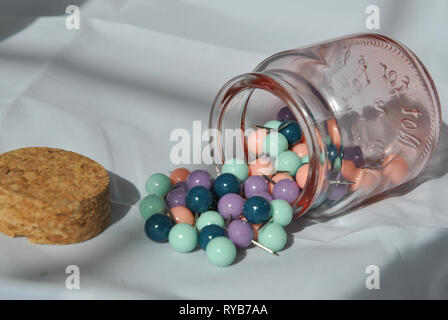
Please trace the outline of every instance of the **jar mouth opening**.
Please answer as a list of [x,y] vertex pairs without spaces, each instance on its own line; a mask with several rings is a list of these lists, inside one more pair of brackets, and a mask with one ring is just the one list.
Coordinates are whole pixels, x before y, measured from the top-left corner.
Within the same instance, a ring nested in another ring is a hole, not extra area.
[[255,99],[254,91],[272,96],[280,102],[282,107],[288,107],[301,127],[309,153],[308,174],[306,185],[301,191],[298,199],[291,204],[297,218],[310,209],[316,198],[319,181],[323,179],[320,168],[323,166],[320,155],[324,147],[319,129],[315,124],[311,107],[299,92],[286,82],[270,72],[252,73],[243,74],[232,79],[225,84],[215,98],[209,120],[209,127],[217,130],[217,134],[211,138],[212,155],[217,173],[220,174],[222,165],[226,159],[226,142],[221,134],[228,126],[240,129],[242,134],[239,140],[245,162],[250,164],[253,154],[248,151],[247,130],[252,129],[252,125],[262,125],[267,121],[276,120],[275,115],[272,110],[277,110],[272,106],[271,113],[275,116],[270,119],[264,114],[258,118],[263,119],[264,123],[252,123],[248,120],[250,114],[258,113],[257,106],[252,106],[251,99]]

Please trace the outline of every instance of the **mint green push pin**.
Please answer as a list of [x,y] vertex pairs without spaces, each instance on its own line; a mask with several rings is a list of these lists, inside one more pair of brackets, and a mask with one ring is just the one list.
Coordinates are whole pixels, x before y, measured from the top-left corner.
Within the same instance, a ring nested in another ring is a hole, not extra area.
[[148,194],[156,194],[162,197],[163,197],[170,191],[171,187],[171,182],[169,178],[169,177],[164,174],[160,173],[156,173],[151,175],[148,179],[146,183],[146,190]]
[[182,253],[186,253],[192,251],[196,247],[198,239],[198,235],[195,228],[189,224],[184,223],[180,223],[173,226],[170,231],[168,237],[169,243],[173,249],[177,251]]
[[160,196],[155,194],[152,194],[147,196],[142,199],[139,205],[140,212],[142,216],[145,220],[152,216],[153,214],[158,213],[166,213],[167,209],[166,203],[164,199]]
[[287,150],[288,148],[288,142],[285,136],[282,134],[278,132],[271,132],[271,133],[267,135],[263,142],[263,151],[267,154],[272,157],[276,157],[281,153]]
[[225,237],[216,237],[211,240],[206,247],[206,251],[208,259],[211,263],[219,267],[225,267],[233,263],[235,259],[236,255],[236,248],[233,242],[229,239]]
[[276,223],[270,223],[259,230],[258,241],[261,244],[275,252],[282,250],[286,244],[287,240],[287,236],[286,232],[282,226]]
[[267,122],[264,124],[264,127],[272,129],[278,129],[280,127],[281,123],[280,121],[276,120],[272,120]]
[[248,176],[249,172],[249,168],[245,161],[240,159],[233,158],[226,161],[225,162],[222,168],[222,173],[230,173],[236,176],[241,182],[245,181]]
[[275,167],[277,172],[279,171],[283,171],[288,172],[290,176],[295,176],[297,171],[301,164],[301,160],[299,156],[294,152],[290,151],[285,151],[281,153],[280,153],[275,161]]
[[200,231],[206,226],[213,224],[217,225],[221,227],[224,227],[225,222],[222,216],[218,212],[214,211],[207,211],[202,213],[196,221],[196,227],[198,231]]
[[274,222],[283,227],[287,225],[292,221],[293,215],[293,210],[289,203],[286,201],[282,199],[275,199],[270,202],[272,218]]

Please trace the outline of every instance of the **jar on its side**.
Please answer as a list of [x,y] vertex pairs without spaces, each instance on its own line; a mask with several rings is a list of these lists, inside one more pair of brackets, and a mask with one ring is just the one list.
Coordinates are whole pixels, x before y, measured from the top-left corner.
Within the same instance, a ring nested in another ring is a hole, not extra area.
[[[250,163],[255,157],[249,152],[246,138],[255,125],[261,125],[275,118],[279,110],[287,106],[302,128],[309,155],[307,182],[294,206],[297,217],[310,210],[317,216],[330,216],[338,214],[376,195],[409,181],[419,174],[436,148],[441,124],[441,114],[440,103],[434,83],[426,69],[416,55],[403,45],[387,37],[376,34],[362,34],[344,37],[303,48],[277,53],[260,63],[253,72],[237,76],[224,85],[216,97],[210,116],[210,127],[219,131],[213,142],[213,154],[218,172],[225,160],[239,153]],[[238,130],[243,134],[238,138],[223,133],[225,129]],[[328,152],[337,148],[337,158]]]

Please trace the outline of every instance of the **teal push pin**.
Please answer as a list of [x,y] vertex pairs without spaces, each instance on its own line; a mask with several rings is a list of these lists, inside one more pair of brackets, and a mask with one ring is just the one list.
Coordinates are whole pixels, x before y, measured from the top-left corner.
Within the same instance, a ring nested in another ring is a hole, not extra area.
[[281,122],[277,120],[273,120],[266,122],[264,125],[264,127],[271,129],[273,129],[278,130],[281,124]]
[[225,162],[222,168],[222,173],[230,173],[236,176],[241,182],[245,181],[249,174],[249,168],[245,161],[240,159],[233,158],[226,161]]
[[293,210],[290,204],[286,201],[282,199],[276,199],[270,202],[272,219],[273,221],[274,222],[283,227],[287,225],[292,221],[293,215]]
[[211,240],[208,244],[206,248],[207,257],[210,262],[215,265],[219,267],[224,267],[228,266],[234,262],[237,253],[236,248],[233,242],[229,239],[225,237],[216,237]]
[[156,173],[151,175],[148,179],[146,183],[146,190],[148,194],[156,194],[162,197],[163,197],[170,191],[171,187],[171,182],[169,178],[169,177],[164,174],[160,173]]
[[161,196],[154,194],[150,194],[142,199],[139,205],[140,212],[142,216],[145,220],[152,216],[153,214],[158,213],[166,213],[167,209],[167,206],[165,201]]
[[263,151],[267,154],[272,157],[276,157],[281,153],[287,150],[288,148],[288,142],[285,136],[282,134],[278,132],[270,132],[266,137],[263,142]]
[[275,162],[275,167],[277,171],[282,171],[287,172],[290,176],[295,176],[297,171],[301,164],[301,160],[299,156],[294,152],[290,151],[285,151],[281,153],[280,153],[276,159]]
[[275,252],[282,250],[286,244],[287,240],[287,236],[286,232],[282,226],[276,223],[270,223],[259,230],[258,241],[260,244],[270,249]]
[[196,227],[198,231],[200,231],[206,226],[213,224],[217,225],[221,227],[224,227],[225,222],[222,216],[216,211],[206,211],[200,215],[196,221]]
[[195,227],[194,227],[189,224],[181,223],[173,226],[170,231],[168,237],[169,243],[173,249],[179,252],[184,253],[190,252],[195,249],[198,239],[198,235]]

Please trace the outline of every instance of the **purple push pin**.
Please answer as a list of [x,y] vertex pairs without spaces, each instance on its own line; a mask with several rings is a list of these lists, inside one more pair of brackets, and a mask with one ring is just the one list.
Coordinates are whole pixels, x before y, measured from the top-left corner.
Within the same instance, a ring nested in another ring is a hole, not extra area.
[[188,190],[188,186],[186,182],[180,182],[176,183],[173,187],[173,191],[175,189],[181,189],[185,191],[186,193]]
[[166,199],[168,206],[170,209],[177,206],[181,206],[186,207],[185,203],[186,195],[186,191],[181,188],[178,188],[171,190],[167,195]]
[[232,193],[228,193],[221,197],[218,203],[218,212],[222,215],[224,219],[236,219],[239,215],[243,213],[244,205],[244,199],[240,195]]
[[363,155],[362,150],[360,146],[354,146],[350,147],[344,147],[343,152],[343,156],[344,160],[352,160],[357,168],[361,167],[365,164]]
[[297,119],[289,108],[289,107],[286,106],[279,110],[279,111],[277,114],[277,120],[282,122],[285,121],[297,121]]
[[260,196],[264,198],[269,202],[271,202],[273,199],[272,195],[270,193],[266,192],[261,192],[253,195],[254,196]]
[[278,181],[274,186],[273,191],[273,195],[274,199],[282,199],[290,203],[294,202],[298,197],[300,193],[300,190],[297,184],[294,180],[283,179],[283,180]]
[[246,221],[238,220],[234,220],[228,225],[227,230],[228,236],[231,241],[237,246],[241,248],[247,248],[251,243],[254,238],[254,231],[250,223]]
[[[336,201],[340,199],[347,193],[349,186],[348,184],[337,183],[333,183],[329,188],[329,192],[327,196],[327,199],[334,201]],[[345,180],[341,173],[339,173],[336,178],[336,181],[345,181]]]
[[210,174],[207,171],[203,170],[196,170],[191,172],[187,178],[187,184],[189,189],[190,189],[196,186],[202,186],[210,190],[213,185],[213,181]]
[[248,198],[263,192],[268,192],[268,183],[262,176],[256,175],[248,177],[244,183],[244,187],[245,197]]

